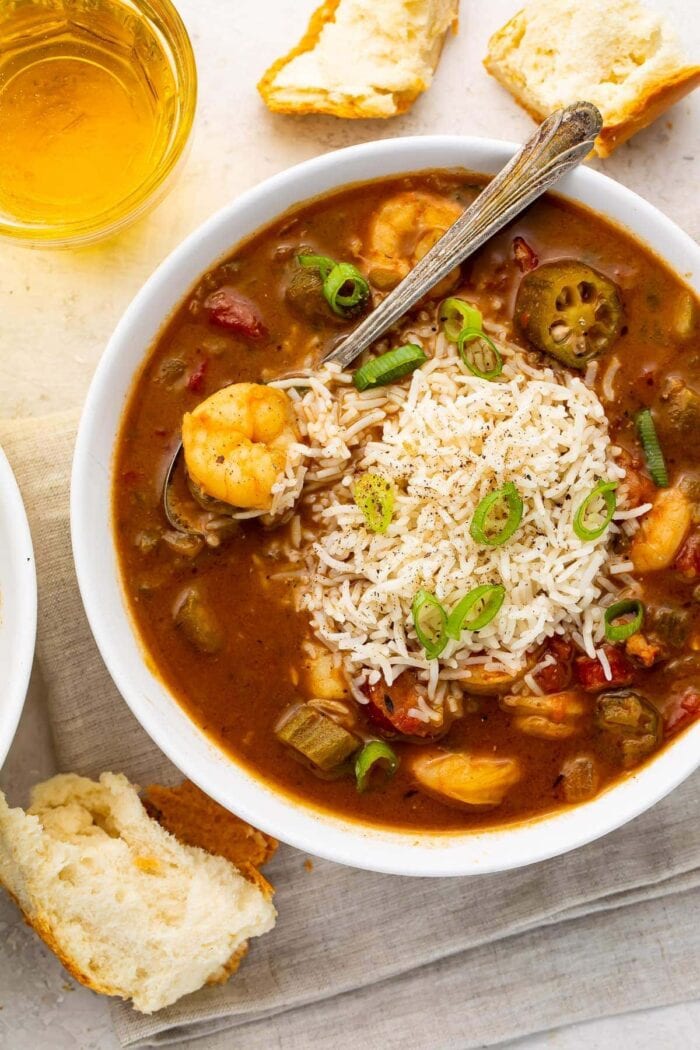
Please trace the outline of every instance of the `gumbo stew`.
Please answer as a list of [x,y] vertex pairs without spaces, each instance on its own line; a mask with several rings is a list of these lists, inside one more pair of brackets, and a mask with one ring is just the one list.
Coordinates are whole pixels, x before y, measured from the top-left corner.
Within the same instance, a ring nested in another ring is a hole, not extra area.
[[687,287],[644,247],[600,217],[553,195],[546,196],[453,273],[345,374],[321,364],[325,352],[394,287],[480,191],[480,179],[461,171],[421,173],[348,188],[286,214],[240,246],[202,278],[166,325],[138,375],[123,421],[114,474],[114,521],[124,585],[133,618],[153,666],[190,717],[235,759],[276,788],[306,803],[368,823],[405,829],[462,830],[517,821],[590,799],[643,764],[700,715],[700,307]]

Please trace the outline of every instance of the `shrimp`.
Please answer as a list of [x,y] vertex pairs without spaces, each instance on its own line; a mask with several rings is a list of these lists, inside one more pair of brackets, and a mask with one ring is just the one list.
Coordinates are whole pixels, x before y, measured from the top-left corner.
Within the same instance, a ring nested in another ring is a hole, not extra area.
[[642,573],[657,571],[667,568],[672,564],[690,529],[692,522],[692,505],[679,488],[670,488],[659,491],[652,508],[644,518],[632,542],[630,553],[636,571]]
[[239,383],[225,387],[209,397],[183,418],[182,437],[186,467],[190,478],[209,496],[238,508],[266,511],[272,507],[272,488],[285,470],[289,448],[299,437],[291,401],[284,391],[256,383]]
[[502,698],[499,705],[506,713],[514,713],[513,726],[520,732],[543,739],[565,739],[579,732],[578,720],[585,711],[585,706],[581,699],[575,692],[566,691],[542,696],[518,695],[510,695]]
[[[398,284],[456,220],[462,214],[462,208],[457,202],[447,200],[435,194],[417,191],[406,191],[388,199],[375,214],[370,224],[367,260],[370,281],[380,290],[389,290]],[[432,290],[431,296],[441,297],[451,290],[459,276],[458,267]]]
[[467,806],[483,809],[495,807],[500,804],[510,788],[521,779],[522,770],[517,759],[498,755],[479,755],[457,752],[423,750],[409,761],[410,772],[419,789],[448,805]]

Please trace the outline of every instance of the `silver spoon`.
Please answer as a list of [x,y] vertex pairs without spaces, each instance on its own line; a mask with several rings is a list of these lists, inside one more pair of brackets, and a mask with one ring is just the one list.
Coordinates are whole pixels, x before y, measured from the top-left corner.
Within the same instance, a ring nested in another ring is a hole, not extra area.
[[335,362],[345,368],[457,266],[514,218],[554,183],[579,164],[590,152],[602,126],[602,116],[593,104],[583,101],[552,113],[511,160],[489,183],[473,202],[408,274],[366,318],[337,346],[323,358],[323,362]]
[[[558,180],[575,167],[589,154],[602,126],[602,117],[597,108],[589,102],[581,101],[551,114],[504,168],[493,178],[473,202],[409,273],[355,329],[322,359],[323,363],[334,362],[345,368],[454,269]],[[202,535],[184,520],[170,504],[171,483],[183,450],[180,443],[167,470],[163,491],[163,507],[166,518],[175,530]]]

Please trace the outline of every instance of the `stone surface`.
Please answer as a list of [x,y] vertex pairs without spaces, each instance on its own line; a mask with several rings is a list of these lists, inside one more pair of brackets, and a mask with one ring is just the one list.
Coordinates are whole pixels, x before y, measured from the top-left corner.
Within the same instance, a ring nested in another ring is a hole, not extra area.
[[[480,66],[488,36],[520,7],[516,0],[462,0],[461,35],[448,42],[434,86],[409,113],[388,123],[274,116],[263,107],[254,86],[262,71],[301,34],[314,0],[178,0],[194,42],[200,77],[200,105],[190,153],[168,198],[146,220],[105,244],[77,251],[31,251],[0,242],[0,416],[43,414],[80,404],[99,356],[118,317],[151,271],[201,221],[246,188],[297,161],[353,143],[404,134],[461,133],[521,141],[534,125]],[[104,1002],[74,983],[24,924],[13,905],[0,896],[0,1049],[8,1050],[116,1050]],[[597,167],[649,199],[696,238],[700,238],[700,209],[697,198],[697,153],[700,146],[700,91]],[[635,1050],[683,1050],[700,1045],[700,1004],[695,1003],[567,1028],[509,1044],[519,1050],[604,1050],[614,1045]],[[0,785],[14,801],[24,801],[28,787],[53,771],[41,680],[35,675],[16,742],[0,777]],[[658,0],[681,26],[690,54],[700,52],[700,30],[697,0]],[[55,346],[55,368],[48,374],[33,367],[33,348],[48,340]],[[270,1045],[283,1045],[272,1030]]]

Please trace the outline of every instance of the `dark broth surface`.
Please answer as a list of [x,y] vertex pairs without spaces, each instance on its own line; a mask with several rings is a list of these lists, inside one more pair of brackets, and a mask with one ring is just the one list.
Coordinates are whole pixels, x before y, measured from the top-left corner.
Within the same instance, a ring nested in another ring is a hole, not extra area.
[[[224,749],[267,783],[305,802],[368,823],[399,828],[457,830],[514,822],[563,806],[560,771],[567,756],[584,752],[595,755],[601,789],[625,774],[617,748],[593,720],[595,694],[580,691],[587,712],[581,732],[573,739],[545,740],[516,733],[495,697],[479,697],[472,711],[453,724],[439,746],[518,756],[525,774],[496,810],[457,809],[420,792],[403,764],[392,781],[359,795],[353,777],[320,779],[280,744],[273,731],[282,711],[299,698],[296,672],[304,659],[301,647],[310,630],[305,615],[295,611],[291,583],[275,579],[270,534],[254,524],[217,549],[204,548],[195,558],[179,553],[160,539],[166,527],[160,506],[164,473],[178,441],[183,413],[223,386],[244,380],[258,382],[314,363],[348,327],[331,316],[305,325],[289,307],[284,294],[291,261],[301,245],[337,259],[352,259],[376,207],[399,190],[427,190],[467,205],[479,191],[480,179],[462,172],[441,172],[384,180],[336,192],[281,218],[235,250],[230,258],[206,275],[166,325],[136,381],[125,415],[115,465],[114,521],[125,590],[136,627],[157,673],[193,720]],[[605,273],[620,287],[626,323],[614,350],[622,363],[615,380],[616,399],[609,403],[596,383],[610,422],[611,440],[626,449],[642,486],[650,486],[634,423],[635,412],[646,405],[654,409],[672,484],[682,481],[699,498],[698,427],[669,418],[665,393],[670,376],[700,391],[700,346],[697,307],[678,278],[631,237],[585,209],[554,196],[544,197],[464,265],[457,293],[480,306],[489,317],[510,324],[521,271],[513,254],[513,239],[521,236],[540,260],[574,258]],[[698,686],[700,662],[699,578],[674,568],[649,575],[642,583],[646,604],[682,616],[683,641],[651,668],[635,667],[635,681],[664,718],[665,737],[689,720],[675,715],[679,698]],[[226,644],[215,656],[197,652],[172,620],[179,594],[194,580],[204,588],[214,614],[225,627]],[[255,342],[213,326],[203,304],[208,293],[231,284],[256,304],[270,335]],[[421,745],[399,740],[391,743],[400,758]]]

